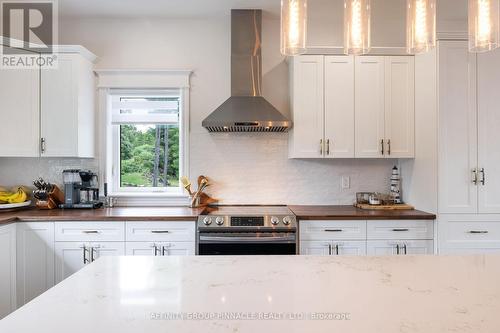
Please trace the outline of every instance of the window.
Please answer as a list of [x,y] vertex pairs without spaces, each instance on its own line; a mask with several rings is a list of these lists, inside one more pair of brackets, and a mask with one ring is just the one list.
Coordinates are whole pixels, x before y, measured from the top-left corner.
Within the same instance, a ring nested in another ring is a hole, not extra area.
[[125,91],[111,90],[111,101],[112,151],[113,157],[112,175],[113,189],[115,193],[138,192],[160,192],[180,194],[181,190],[179,178],[183,175],[183,128],[182,124],[183,112],[182,94],[180,90],[131,90]]

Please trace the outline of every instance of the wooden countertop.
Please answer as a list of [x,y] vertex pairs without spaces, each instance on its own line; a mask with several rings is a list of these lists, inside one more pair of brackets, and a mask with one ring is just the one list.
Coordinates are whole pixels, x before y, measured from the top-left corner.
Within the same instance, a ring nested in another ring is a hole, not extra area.
[[0,224],[5,224],[17,221],[29,222],[38,221],[101,221],[105,220],[118,221],[195,221],[199,215],[203,212],[204,208],[174,207],[118,207],[114,208],[107,208],[88,210],[84,209],[66,210],[62,209],[46,210],[31,209],[0,213]]
[[[0,224],[6,224],[18,221],[25,222],[50,221],[196,221],[197,217],[203,213],[204,208],[175,207],[116,207],[91,210],[64,210],[60,209],[50,210],[44,210],[32,209],[7,212],[0,212]],[[436,215],[416,210],[398,210],[390,211],[368,210],[363,210],[350,206],[309,206],[293,205],[288,207],[295,214],[299,220],[385,220],[389,219],[400,220],[408,219],[431,220],[435,219]]]
[[333,205],[325,206],[315,206],[291,205],[289,207],[299,220],[380,220],[387,220],[391,219],[396,220],[417,220],[434,220],[436,215],[417,210],[363,210],[350,205],[338,206]]

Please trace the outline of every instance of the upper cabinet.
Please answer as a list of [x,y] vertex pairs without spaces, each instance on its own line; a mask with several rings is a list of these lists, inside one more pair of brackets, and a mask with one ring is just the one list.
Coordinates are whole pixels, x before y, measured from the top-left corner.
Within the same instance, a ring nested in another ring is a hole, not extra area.
[[39,70],[33,69],[0,69],[0,123],[2,127],[0,131],[0,156],[27,157],[35,157],[39,155],[39,88],[40,74]]
[[95,135],[94,131],[95,125],[95,100],[93,64],[90,60],[77,53],[58,54],[58,67],[54,69],[42,69],[41,74],[41,156],[52,157],[80,157],[85,158],[94,157]]
[[79,47],[63,47],[58,48],[65,51],[57,54],[58,66],[52,69],[17,69],[1,70],[0,81],[0,121],[4,125],[0,135],[0,157],[76,157],[87,158],[94,157],[95,133],[95,89],[93,67],[95,56],[83,48]]
[[305,56],[293,57],[291,66],[292,96],[291,103],[294,126],[290,133],[290,146],[289,157],[294,158],[414,158],[414,144],[414,56],[365,56],[361,57],[343,56]]

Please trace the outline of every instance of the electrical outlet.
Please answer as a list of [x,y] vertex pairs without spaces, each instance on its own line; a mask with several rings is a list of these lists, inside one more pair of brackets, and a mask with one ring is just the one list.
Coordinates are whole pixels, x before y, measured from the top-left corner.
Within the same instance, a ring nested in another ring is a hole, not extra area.
[[343,190],[344,189],[349,189],[350,187],[350,177],[348,176],[342,176],[341,185]]

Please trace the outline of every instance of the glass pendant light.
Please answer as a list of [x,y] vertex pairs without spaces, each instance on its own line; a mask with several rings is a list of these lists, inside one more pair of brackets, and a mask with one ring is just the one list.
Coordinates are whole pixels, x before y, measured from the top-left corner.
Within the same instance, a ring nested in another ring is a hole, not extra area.
[[468,7],[469,11],[468,15],[469,31],[469,50],[472,52],[483,52],[492,50],[499,47],[499,0],[469,0]]
[[359,55],[369,53],[371,46],[371,35],[370,31],[371,27],[370,17],[371,7],[370,0],[344,0],[344,53],[347,54]]
[[407,0],[407,53],[412,54],[426,52],[435,47],[436,43],[436,0]]
[[306,52],[306,41],[307,19],[307,0],[281,0],[281,52],[283,55],[292,56],[302,54]]

